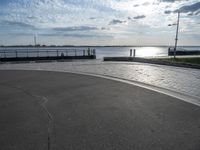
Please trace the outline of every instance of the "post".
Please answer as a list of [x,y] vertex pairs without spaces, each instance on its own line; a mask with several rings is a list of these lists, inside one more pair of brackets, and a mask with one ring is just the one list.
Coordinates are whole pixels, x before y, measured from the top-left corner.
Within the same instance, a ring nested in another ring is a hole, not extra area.
[[88,56],[90,56],[90,49],[88,48],[87,52],[88,50]]
[[177,23],[176,36],[175,41],[174,54],[174,60],[176,57],[176,52],[178,39],[178,34],[179,26],[180,12],[179,10],[178,12],[178,16]]
[[57,51],[57,58],[58,56],[58,49]]
[[97,50],[93,49],[93,55],[96,56],[96,51]]
[[18,56],[18,55],[17,51],[15,51],[16,55],[16,59]]
[[85,56],[85,50],[83,50],[83,56]]
[[66,49],[66,56],[68,56],[68,51]]
[[136,49],[134,49],[133,52],[133,57],[135,57],[136,53]]
[[28,50],[27,51],[27,59],[29,57]]
[[6,58],[6,53],[4,49],[4,58]]
[[130,49],[130,57],[132,57],[132,49]]

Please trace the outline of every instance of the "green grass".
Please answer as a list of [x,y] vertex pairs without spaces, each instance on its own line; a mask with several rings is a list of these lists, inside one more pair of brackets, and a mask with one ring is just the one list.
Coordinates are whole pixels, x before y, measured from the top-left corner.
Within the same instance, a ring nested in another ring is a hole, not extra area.
[[196,64],[200,65],[200,57],[186,57],[180,58],[181,57],[177,58],[173,59],[175,58],[163,58],[158,60],[160,60],[173,62],[182,63]]

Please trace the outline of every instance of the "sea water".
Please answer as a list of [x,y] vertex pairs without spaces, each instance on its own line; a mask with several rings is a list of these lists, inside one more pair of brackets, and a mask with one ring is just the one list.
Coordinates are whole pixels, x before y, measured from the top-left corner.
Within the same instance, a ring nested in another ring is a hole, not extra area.
[[[113,47],[109,46],[111,47],[90,47],[90,49],[95,49],[96,51],[96,53],[97,59],[101,59],[104,57],[108,57],[123,56],[127,57],[130,56],[130,49],[134,50],[135,48],[136,53],[136,57],[155,57],[168,56],[168,48],[170,47],[164,46],[151,46],[131,47],[121,47],[123,46],[117,47]],[[18,57],[26,57],[27,56],[26,52],[28,53],[29,57],[37,57],[37,51],[41,51],[40,54],[40,56],[55,56],[57,55],[55,50],[59,50],[60,54],[63,50],[63,53],[66,53],[66,50],[71,50],[77,49],[77,55],[82,55],[82,50],[86,50],[89,48],[87,47],[0,47],[0,52],[5,51],[8,58],[9,57],[14,57],[15,55],[15,53],[8,53],[6,52],[15,51],[19,51],[17,52],[23,51],[24,53],[20,53],[19,52]],[[189,51],[196,50],[200,51],[200,46],[182,46],[177,48],[179,50],[184,50]],[[71,52],[69,51],[68,54],[69,55],[74,55],[72,51]],[[1,52],[0,57],[4,57],[4,53],[2,53]],[[35,52],[36,53],[31,53],[31,52]],[[48,50],[48,54],[47,52]]]

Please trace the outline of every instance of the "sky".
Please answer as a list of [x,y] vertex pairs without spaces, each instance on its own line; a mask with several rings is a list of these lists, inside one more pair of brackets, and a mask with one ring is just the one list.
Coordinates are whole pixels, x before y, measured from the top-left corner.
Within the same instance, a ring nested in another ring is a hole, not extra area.
[[23,45],[34,44],[34,36],[37,36],[37,44],[56,45],[126,45],[173,45],[174,43],[176,29],[176,25],[168,26],[168,24],[175,24],[177,20],[177,12],[181,11],[180,23],[179,38],[178,45],[200,45],[200,0],[0,0],[0,45]]

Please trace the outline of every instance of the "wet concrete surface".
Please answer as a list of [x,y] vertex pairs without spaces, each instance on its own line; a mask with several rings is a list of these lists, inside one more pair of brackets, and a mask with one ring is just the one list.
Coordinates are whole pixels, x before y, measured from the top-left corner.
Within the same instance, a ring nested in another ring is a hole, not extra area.
[[139,87],[118,82],[95,77],[65,73],[38,71],[0,71],[0,134],[0,142],[1,148],[5,150],[14,149],[20,150],[35,149],[48,149],[63,150],[67,149],[76,150],[89,150],[100,149],[112,150],[122,149],[126,150],[130,149],[145,150],[175,150],[179,149],[184,150],[200,150],[200,107],[193,105],[172,97]]

